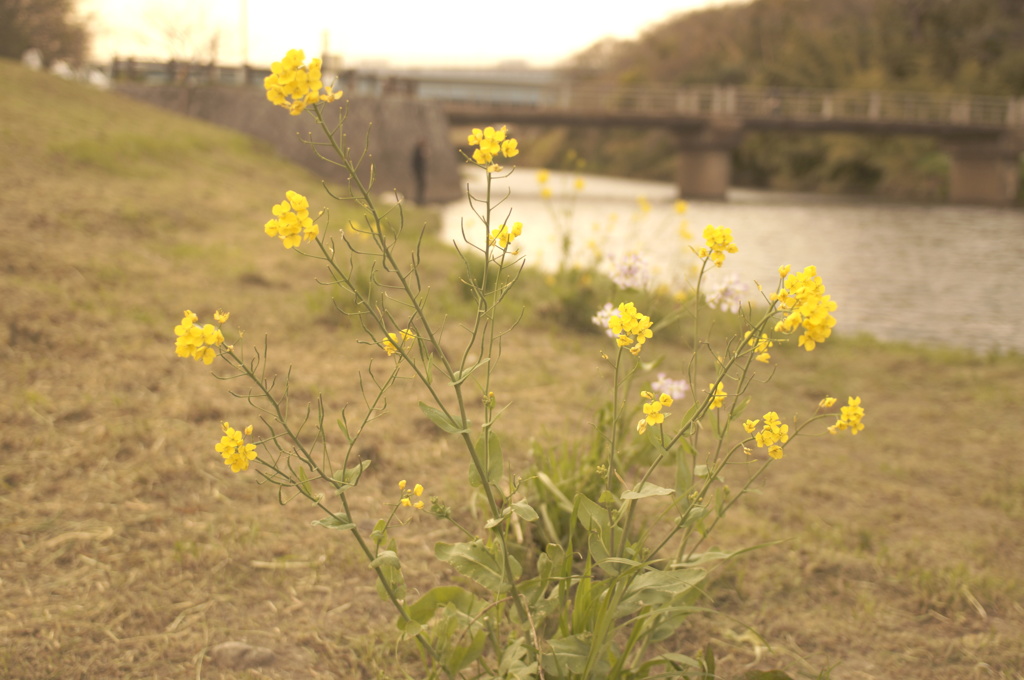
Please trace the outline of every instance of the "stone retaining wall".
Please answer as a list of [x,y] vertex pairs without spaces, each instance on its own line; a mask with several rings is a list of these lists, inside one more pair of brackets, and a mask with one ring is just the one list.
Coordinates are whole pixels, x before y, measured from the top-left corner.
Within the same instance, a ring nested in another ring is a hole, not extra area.
[[[364,183],[369,181],[371,163],[374,171],[374,194],[390,193],[396,190],[410,200],[416,199],[416,183],[412,159],[415,146],[422,141],[426,157],[425,202],[445,202],[458,199],[462,194],[458,172],[459,160],[450,146],[448,120],[439,107],[433,104],[406,97],[343,99],[346,112],[344,144],[358,156],[366,144],[369,129],[369,152],[360,167],[360,177]],[[334,182],[348,182],[338,168],[317,157],[305,140],[327,142],[322,133],[313,135],[315,124],[309,115],[292,116],[284,109],[270,104],[260,89],[208,86],[200,87],[150,86],[118,83],[113,87],[117,91],[152,104],[243,132],[265,141],[280,155]],[[330,158],[331,149],[322,152]]]

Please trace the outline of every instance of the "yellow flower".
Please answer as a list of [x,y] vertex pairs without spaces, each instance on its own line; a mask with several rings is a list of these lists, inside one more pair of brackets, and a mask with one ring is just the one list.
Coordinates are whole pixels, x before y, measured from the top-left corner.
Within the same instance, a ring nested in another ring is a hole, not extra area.
[[748,420],[743,424],[744,430],[748,433],[753,433],[757,426],[760,420]]
[[538,183],[543,184],[548,183],[550,175],[549,170],[545,169],[541,169],[537,174],[537,179]]
[[519,152],[517,140],[507,137],[507,127],[503,126],[499,129],[489,126],[483,129],[473,128],[467,139],[468,144],[477,148],[473,150],[471,157],[476,164],[486,168],[488,172],[500,171],[500,166],[492,162],[495,157],[501,155],[507,158],[515,157]]
[[720,381],[719,383],[713,383],[709,384],[709,390],[713,391],[713,395],[708,409],[711,410],[722,407],[725,399],[728,396],[723,385]]
[[680,199],[675,201],[674,205],[674,209],[677,214],[683,214],[688,210],[688,205],[686,201]]
[[288,190],[284,201],[273,206],[272,211],[274,217],[264,225],[264,230],[268,236],[281,238],[285,248],[289,249],[299,245],[304,240],[314,240],[320,231],[309,215],[309,203],[306,197],[293,191]]
[[864,414],[864,410],[860,405],[861,401],[859,397],[849,397],[847,406],[841,407],[841,413],[835,424],[827,429],[830,433],[835,434],[839,431],[849,430],[851,434],[855,435],[865,427],[862,421]]
[[403,350],[408,350],[411,345],[411,341],[417,338],[411,329],[403,329],[397,333],[389,333],[387,337],[382,340],[381,345],[386,352],[388,356],[396,354],[399,346]]
[[522,225],[519,221],[510,226],[503,224],[497,228],[491,231],[489,240],[491,245],[497,245],[503,249],[507,249],[510,244],[522,233]]
[[707,244],[707,248],[701,248],[698,252],[699,258],[709,257],[716,267],[721,267],[724,262],[726,253],[734,253],[738,252],[738,246],[733,242],[731,231],[728,227],[719,227],[708,225],[704,230],[703,235]]
[[[222,332],[211,324],[198,325],[198,315],[189,310],[184,310],[182,321],[174,328],[176,337],[175,346],[177,356],[185,358],[190,357],[207,365],[211,364],[218,354],[214,348],[224,344],[225,340]],[[224,315],[225,321],[228,315]]]
[[289,109],[290,115],[299,115],[309,106],[322,102],[334,102],[344,94],[340,91],[336,92],[330,87],[324,88],[321,77],[321,59],[313,58],[307,67],[303,50],[290,50],[281,61],[273,63],[271,67],[271,74],[264,79],[264,85],[268,99],[271,103]]
[[411,489],[407,489],[407,484],[406,480],[401,480],[398,485],[402,492],[402,496],[399,502],[401,507],[411,507],[417,509],[422,509],[424,505],[423,501],[419,500],[415,501],[412,500],[412,496],[421,497],[424,491],[424,487],[418,483]]
[[779,272],[780,278],[784,278],[790,273],[791,269],[791,265],[787,264],[779,267]]
[[793,333],[797,328],[803,328],[803,333],[798,339],[798,345],[809,351],[813,350],[818,343],[823,343],[830,335],[837,321],[831,314],[837,307],[836,303],[827,295],[821,277],[817,275],[815,266],[810,265],[801,272],[786,275],[780,293],[772,295],[770,299],[778,302],[779,310],[793,310],[783,319],[776,323],[775,328],[777,332]]
[[836,404],[836,398],[831,397],[827,397],[822,399],[819,403],[819,407],[823,409],[830,408]]
[[[243,433],[231,427],[228,422],[223,422],[222,429],[224,433],[219,443],[215,446],[215,450],[221,454],[225,464],[230,466],[234,473],[246,470],[249,466],[249,461],[257,459],[256,444],[244,442]],[[253,428],[251,424],[244,429],[244,435],[251,435]]]
[[638,355],[644,343],[653,336],[652,323],[649,317],[638,312],[633,302],[620,303],[617,314],[612,314],[608,319],[609,328],[616,337],[616,344],[621,347],[630,347],[631,354]]
[[776,412],[769,412],[763,415],[764,424],[762,430],[755,435],[755,439],[758,447],[769,447],[769,454],[774,458],[782,457],[772,454],[771,447],[778,444],[785,444],[789,438],[788,431],[790,427],[786,424],[782,424]]

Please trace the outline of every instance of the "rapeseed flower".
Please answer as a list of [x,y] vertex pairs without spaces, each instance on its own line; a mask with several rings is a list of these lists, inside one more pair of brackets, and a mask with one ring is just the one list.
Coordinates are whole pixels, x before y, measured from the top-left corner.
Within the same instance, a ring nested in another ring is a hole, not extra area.
[[268,236],[281,238],[285,248],[290,249],[301,244],[302,240],[314,240],[320,231],[318,227],[309,214],[309,203],[306,197],[289,189],[286,193],[286,199],[272,208],[273,218],[265,224],[265,232]]
[[491,231],[489,238],[490,245],[497,245],[503,249],[507,249],[512,242],[522,233],[522,222],[516,222],[510,226],[503,224],[499,227]]
[[860,397],[851,397],[848,398],[848,405],[841,407],[841,413],[835,424],[829,427],[828,430],[831,434],[835,434],[839,431],[849,430],[851,434],[855,435],[865,427],[862,421],[864,414],[864,409],[860,406],[861,402]]
[[398,484],[399,489],[403,492],[399,504],[404,507],[411,507],[415,509],[422,509],[425,503],[421,500],[413,500],[414,497],[418,498],[422,496],[424,492],[424,487],[418,483],[411,489],[407,488],[407,480],[401,480]]
[[[256,459],[257,455],[255,443],[244,443],[243,432],[231,427],[228,422],[223,422],[222,427],[224,434],[214,449],[221,454],[225,464],[231,466],[232,472],[236,473],[245,470],[249,467],[249,461]],[[251,435],[253,430],[252,424],[244,428],[244,435]]]
[[388,336],[381,341],[381,345],[389,357],[390,356],[396,354],[400,346],[402,350],[407,350],[411,345],[411,341],[417,338],[412,330],[406,328],[396,333],[389,333]]
[[711,390],[713,395],[709,407],[709,411],[723,406],[725,398],[728,396],[722,383],[718,382],[709,384],[709,390]]
[[716,267],[721,267],[724,262],[726,253],[738,253],[738,247],[733,241],[731,230],[726,227],[709,225],[704,229],[703,236],[707,244],[707,248],[700,248],[697,252],[698,256],[702,258],[709,257]]
[[[198,315],[189,310],[184,310],[181,323],[175,327],[176,343],[176,355],[185,358],[190,357],[209,366],[217,356],[216,347],[223,345],[225,339],[220,329],[211,324],[198,325]],[[227,320],[228,315],[219,311],[213,316],[221,323]]]
[[651,329],[652,323],[649,317],[638,312],[633,302],[621,303],[618,307],[618,314],[614,314],[608,317],[609,328],[615,335],[617,345],[621,347],[630,347],[630,351],[634,356],[638,355],[647,339],[654,337]]
[[644,434],[648,426],[662,424],[667,414],[661,411],[663,407],[670,407],[673,403],[673,398],[668,394],[662,393],[656,400],[653,393],[648,391],[643,391],[640,396],[649,401],[642,406],[644,416],[637,424],[637,430],[639,434]]
[[[780,292],[771,296],[772,301],[778,301],[780,310],[793,310],[775,325],[776,332],[792,333],[798,328],[802,328],[804,332],[798,339],[798,346],[804,347],[808,351],[812,351],[816,345],[823,342],[830,336],[836,320],[831,314],[838,306],[825,291],[825,287],[812,264],[800,272],[786,274]],[[788,272],[788,267],[780,268],[780,274],[784,271]]]
[[500,156],[511,158],[519,154],[517,139],[507,137],[507,127],[503,126],[499,129],[489,126],[483,129],[474,128],[467,138],[469,145],[478,147],[472,152],[472,160],[478,165],[486,168],[487,172],[494,172],[500,170],[501,166],[494,162],[495,157]]
[[299,115],[309,106],[321,102],[333,102],[342,96],[342,91],[334,92],[330,86],[325,88],[322,82],[321,69],[322,61],[317,58],[312,59],[309,64],[305,65],[305,56],[303,50],[290,50],[281,61],[272,63],[271,69],[272,73],[263,80],[268,100],[274,104],[289,109],[290,115]]

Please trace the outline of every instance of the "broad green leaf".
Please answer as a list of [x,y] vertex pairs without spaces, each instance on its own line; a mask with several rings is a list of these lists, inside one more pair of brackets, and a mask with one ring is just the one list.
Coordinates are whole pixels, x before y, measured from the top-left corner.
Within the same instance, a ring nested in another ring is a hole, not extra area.
[[489,519],[485,524],[485,528],[490,529],[499,525],[507,519],[511,513],[511,507],[507,506],[503,508],[499,517]]
[[[487,642],[487,631],[482,629],[474,634],[467,644],[459,644],[448,650],[447,657],[443,664],[450,676],[456,676],[464,668],[480,657]],[[464,636],[460,636],[456,639],[462,640]]]
[[[548,641],[550,650],[542,658],[542,665],[546,673],[552,676],[565,677],[568,673],[581,674],[588,670],[587,666],[592,647],[591,634],[587,633]],[[592,663],[586,676],[590,680],[602,680],[608,676],[609,664],[603,654],[598,649],[599,658]]]
[[542,664],[545,672],[551,674],[563,677],[571,673],[577,674],[582,673],[585,669],[591,646],[591,635],[586,634],[549,640],[549,652],[542,657]]
[[412,622],[400,617],[397,623],[398,628],[404,632],[412,634],[409,629],[411,624],[424,625],[430,621],[438,608],[451,604],[459,611],[471,617],[476,615],[482,608],[481,601],[477,596],[465,589],[457,586],[442,586],[431,589],[418,600],[406,607],[406,612]]
[[586,530],[606,533],[608,529],[610,520],[608,511],[581,493],[575,497],[575,509],[579,522]]
[[[503,470],[503,461],[500,443],[497,433],[493,430],[488,430],[486,440],[481,436],[476,443],[476,453],[487,477],[488,484],[496,484],[500,481]],[[476,488],[482,485],[476,465],[470,461],[469,472],[469,483]]]
[[523,520],[527,522],[533,522],[539,520],[539,515],[535,509],[525,501],[515,501],[511,507],[512,511]]
[[350,530],[356,527],[346,515],[339,514],[312,521],[311,524],[315,526],[321,526],[332,529],[343,530]]
[[446,415],[442,411],[430,406],[423,402],[419,402],[419,405],[424,414],[436,425],[446,432],[453,434],[461,434],[468,432],[468,428],[459,425],[455,423]]
[[674,490],[652,484],[648,482],[643,482],[638,489],[623,492],[621,495],[622,500],[637,500],[650,497],[672,495]]
[[363,472],[371,465],[372,461],[367,459],[355,465],[343,470],[336,471],[334,475],[334,480],[340,483],[346,488],[355,486],[358,482]]
[[526,663],[529,653],[522,637],[514,641],[506,647],[499,662],[497,676],[503,680],[533,680],[536,676],[537,662]]
[[376,558],[371,561],[369,566],[372,568],[378,568],[389,567],[395,569],[400,569],[401,565],[397,553],[392,550],[386,550],[379,552]]
[[504,567],[480,540],[468,543],[449,544],[440,542],[435,545],[435,556],[442,561],[449,563],[462,574],[472,579],[484,587],[495,592],[502,593],[508,589],[512,580],[521,574],[521,568],[513,558],[509,558],[512,570],[520,573],[507,574]]

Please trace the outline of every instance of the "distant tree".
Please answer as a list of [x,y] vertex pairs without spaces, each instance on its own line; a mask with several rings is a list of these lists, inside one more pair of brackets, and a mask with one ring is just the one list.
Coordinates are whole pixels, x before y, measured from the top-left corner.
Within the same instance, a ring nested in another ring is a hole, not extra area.
[[74,14],[73,0],[0,0],[0,56],[18,59],[30,48],[37,48],[41,53],[45,64],[49,65],[58,59],[74,63],[81,63],[87,55],[89,43],[89,34],[85,23]]

